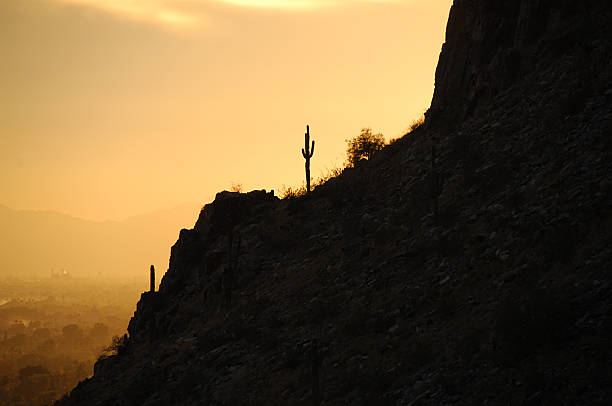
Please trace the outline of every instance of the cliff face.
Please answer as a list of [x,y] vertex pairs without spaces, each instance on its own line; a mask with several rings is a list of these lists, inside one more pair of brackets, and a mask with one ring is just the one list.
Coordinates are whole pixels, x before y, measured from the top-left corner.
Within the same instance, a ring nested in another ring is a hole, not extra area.
[[[445,120],[460,120],[478,114],[478,110],[486,110],[492,98],[515,84],[526,75],[560,62],[567,56],[581,59],[575,63],[583,69],[588,67],[591,74],[605,67],[610,54],[609,40],[611,36],[609,6],[605,1],[597,0],[576,1],[554,0],[490,1],[457,0],[452,7],[447,28],[447,41],[443,47],[436,73],[436,85],[430,113],[434,116],[440,113]],[[574,67],[569,65],[564,67],[568,75]]]
[[222,193],[203,210],[193,230],[181,230],[159,292],[143,294],[129,328],[129,337],[117,354],[97,363],[94,377],[81,383],[60,405],[240,405],[311,404],[318,396],[325,405],[555,404],[607,404],[611,396],[612,279],[609,272],[612,265],[612,77],[610,27],[612,5],[603,1],[456,1],[451,12],[447,36],[436,75],[436,89],[426,125],[302,198],[282,201],[263,191],[246,194]]

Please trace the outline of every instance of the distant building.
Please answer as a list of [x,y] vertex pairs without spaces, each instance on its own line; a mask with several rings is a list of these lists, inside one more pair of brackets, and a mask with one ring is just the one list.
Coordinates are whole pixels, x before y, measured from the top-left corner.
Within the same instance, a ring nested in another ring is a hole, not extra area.
[[70,272],[65,269],[61,269],[60,271],[55,271],[52,267],[51,272],[51,278],[54,279],[69,279],[71,276]]

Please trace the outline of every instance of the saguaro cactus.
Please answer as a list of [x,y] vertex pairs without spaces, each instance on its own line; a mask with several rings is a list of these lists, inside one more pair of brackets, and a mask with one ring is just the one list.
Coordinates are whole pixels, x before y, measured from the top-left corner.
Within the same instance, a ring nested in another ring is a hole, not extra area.
[[310,138],[309,130],[309,126],[307,124],[307,130],[305,134],[305,146],[302,150],[302,154],[305,160],[306,182],[306,191],[310,193],[310,160],[314,153],[315,142],[313,139],[310,150],[309,148]]
[[155,270],[154,265],[151,265],[150,268],[150,292],[155,292]]

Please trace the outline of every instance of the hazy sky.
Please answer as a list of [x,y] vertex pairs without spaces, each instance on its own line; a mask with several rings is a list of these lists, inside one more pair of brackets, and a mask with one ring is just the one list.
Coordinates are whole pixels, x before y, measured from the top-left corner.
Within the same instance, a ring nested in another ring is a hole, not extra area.
[[300,151],[306,124],[311,125],[311,136],[317,143],[311,166],[313,176],[344,162],[345,139],[358,135],[363,126],[384,133],[387,139],[397,137],[429,106],[433,90],[434,73],[452,0],[0,0],[0,203],[14,208],[53,210],[93,220],[116,219],[188,202],[207,203],[220,190],[239,182],[247,189],[279,189],[282,184],[296,186],[304,180],[304,162]]

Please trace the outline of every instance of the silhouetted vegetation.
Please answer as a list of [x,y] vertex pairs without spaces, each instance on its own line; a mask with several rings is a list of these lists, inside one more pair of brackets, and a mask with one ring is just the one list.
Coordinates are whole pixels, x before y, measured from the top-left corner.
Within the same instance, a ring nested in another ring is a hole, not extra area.
[[[304,196],[307,192],[311,190],[311,184],[313,189],[340,175],[345,168],[353,167],[362,159],[371,159],[375,153],[385,147],[386,143],[382,133],[374,134],[370,128],[363,128],[358,136],[354,138],[345,140],[348,144],[346,153],[347,159],[343,167],[334,167],[315,180],[311,180],[310,175],[310,164],[308,156],[311,157],[314,151],[314,141],[312,141],[312,148],[308,150],[309,134],[309,126],[305,134],[305,143],[306,149],[302,148],[302,154],[306,160],[306,183],[296,187],[283,185],[279,190],[281,199],[292,199]],[[421,116],[420,118],[413,120],[409,127],[408,134],[420,128],[425,123],[425,117]],[[402,137],[390,140],[389,144],[393,143]]]
[[230,191],[232,192],[236,192],[240,193],[243,192],[243,187],[241,183],[237,182],[232,182],[231,184]]
[[104,352],[108,354],[109,355],[116,355],[121,353],[125,347],[127,343],[127,335],[123,334],[125,335],[120,336],[116,335],[112,337],[111,344],[108,346],[104,348]]
[[374,134],[370,128],[363,128],[358,136],[352,139],[345,140],[348,144],[347,153],[347,166],[353,167],[362,159],[370,159],[375,153],[383,148],[385,144],[384,136],[380,133]]
[[[306,188],[303,183],[300,187],[290,187],[283,185],[280,189],[280,199],[291,199],[303,196],[306,194]],[[332,179],[340,175],[344,168],[334,167],[335,168],[328,169],[319,177],[312,181],[312,188],[314,189]]]
[[419,128],[424,124],[425,120],[425,119],[424,115],[419,118],[414,120],[413,120],[409,126],[409,132],[412,132]]
[[310,192],[310,160],[314,153],[315,141],[313,140],[310,149],[309,146],[310,135],[309,132],[309,127],[307,124],[307,130],[305,134],[305,146],[302,150],[302,154],[305,160],[306,184],[306,193]]
[[155,292],[155,270],[154,265],[151,265],[150,268],[150,292]]
[[302,196],[306,193],[306,190],[304,186],[296,187],[287,186],[283,185],[280,189],[280,198],[283,199],[293,199]]
[[[381,133],[373,134],[371,128],[363,128],[359,136],[346,141],[348,145],[347,150],[347,160],[344,167],[335,167],[329,170],[311,183],[313,189],[340,175],[346,167],[353,167],[362,159],[370,159],[374,154],[385,146],[385,142],[384,137]],[[280,197],[283,199],[293,199],[303,196],[311,190],[310,169],[308,154],[311,158],[314,150],[314,140],[312,143],[312,149],[308,151],[309,129],[307,125],[307,133],[305,134],[306,150],[302,149],[302,153],[306,161],[306,183],[298,187],[287,186],[283,185],[280,189]]]

